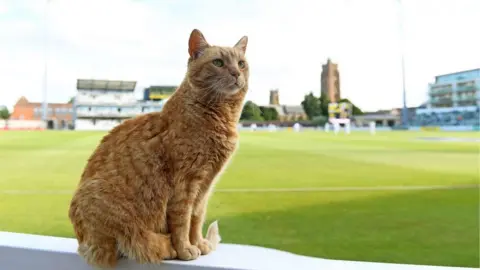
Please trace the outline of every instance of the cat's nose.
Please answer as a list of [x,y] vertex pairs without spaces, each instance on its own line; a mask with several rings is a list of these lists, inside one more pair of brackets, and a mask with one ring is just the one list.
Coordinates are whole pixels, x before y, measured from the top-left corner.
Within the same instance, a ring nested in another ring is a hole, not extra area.
[[238,78],[240,74],[241,73],[237,70],[230,70],[230,74],[236,78],[237,80]]

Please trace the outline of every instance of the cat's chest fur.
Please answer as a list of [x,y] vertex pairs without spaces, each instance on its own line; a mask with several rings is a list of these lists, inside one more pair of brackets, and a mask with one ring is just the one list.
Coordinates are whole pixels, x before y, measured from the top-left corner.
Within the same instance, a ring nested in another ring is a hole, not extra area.
[[[234,152],[237,146],[238,140],[236,133],[227,134],[223,133],[209,132],[207,131],[200,135],[194,135],[190,140],[194,142],[190,153],[197,153],[198,154],[203,156],[202,160],[206,163],[211,163],[213,166],[217,163],[222,164],[226,162]],[[185,153],[188,155],[189,153]]]
[[179,155],[180,160],[176,160],[182,163],[179,166],[188,171],[187,175],[195,175],[201,178],[205,178],[212,181],[225,167],[237,148],[238,142],[238,137],[236,132],[217,132],[208,130],[204,130],[201,132],[192,132],[184,142],[189,146],[182,149],[184,152]]

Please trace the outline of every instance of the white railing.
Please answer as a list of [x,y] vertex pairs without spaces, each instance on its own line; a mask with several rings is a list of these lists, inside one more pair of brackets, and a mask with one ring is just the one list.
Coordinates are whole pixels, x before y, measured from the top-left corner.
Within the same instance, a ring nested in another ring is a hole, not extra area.
[[[230,244],[220,244],[214,252],[192,261],[166,261],[159,265],[140,265],[130,260],[121,259],[116,269],[147,270],[243,270],[329,270],[335,269],[348,270],[356,269],[365,270],[441,270],[476,269],[469,268],[410,265],[364,262],[332,260],[302,256],[282,251],[260,247]],[[0,232],[0,269],[5,270],[87,270],[95,269],[88,265],[76,254],[77,244],[76,239],[5,232]]]

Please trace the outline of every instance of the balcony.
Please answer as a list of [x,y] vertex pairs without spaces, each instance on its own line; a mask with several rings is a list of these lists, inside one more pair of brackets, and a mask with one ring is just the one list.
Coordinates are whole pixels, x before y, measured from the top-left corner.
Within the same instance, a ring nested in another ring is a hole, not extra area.
[[480,99],[475,95],[466,95],[462,96],[454,96],[454,99],[453,100],[458,102],[467,101],[477,101],[475,100]]
[[430,101],[431,104],[449,104],[453,103],[453,98],[451,97],[443,97],[439,98],[432,98]]
[[[173,260],[165,261],[160,265],[142,265],[126,259],[120,260],[116,269],[144,270],[148,269],[179,270],[289,270],[293,269],[304,270],[331,270],[335,269],[350,270],[450,270],[476,269],[476,268],[410,265],[386,263],[333,260],[303,256],[283,251],[260,247],[231,244],[221,244],[211,253],[192,261],[185,261]],[[72,270],[92,270],[76,252],[77,248],[77,239],[4,232],[0,232],[0,269],[11,270],[61,270],[65,269]]]
[[457,84],[456,91],[459,92],[468,92],[477,91],[480,89],[474,85],[462,86],[458,86]]
[[453,92],[452,88],[443,88],[433,89],[431,88],[429,92],[429,94],[433,96],[436,95],[442,95],[446,94],[451,93]]

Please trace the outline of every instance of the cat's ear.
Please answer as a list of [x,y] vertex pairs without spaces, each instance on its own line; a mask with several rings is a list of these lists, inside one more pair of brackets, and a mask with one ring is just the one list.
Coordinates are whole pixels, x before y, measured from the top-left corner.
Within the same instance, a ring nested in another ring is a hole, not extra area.
[[197,58],[203,54],[204,50],[210,46],[207,42],[203,35],[198,29],[194,29],[191,33],[189,40],[189,49],[188,49],[190,57],[193,59]]
[[237,48],[241,50],[245,53],[246,51],[248,41],[248,37],[247,36],[243,36],[235,45],[234,48]]

